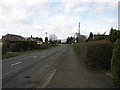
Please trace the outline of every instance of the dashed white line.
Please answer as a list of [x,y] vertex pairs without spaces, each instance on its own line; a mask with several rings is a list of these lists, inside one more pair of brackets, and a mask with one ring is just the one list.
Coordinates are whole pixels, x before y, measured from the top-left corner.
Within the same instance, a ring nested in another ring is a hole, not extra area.
[[32,58],[37,58],[39,56],[35,56]]
[[14,66],[21,63],[22,62],[18,62],[16,63],[10,65],[13,66]]

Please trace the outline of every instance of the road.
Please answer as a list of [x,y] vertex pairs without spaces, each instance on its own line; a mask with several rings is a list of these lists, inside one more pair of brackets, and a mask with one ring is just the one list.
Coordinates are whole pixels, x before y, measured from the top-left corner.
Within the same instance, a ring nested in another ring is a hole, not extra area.
[[59,45],[59,46],[44,50],[37,52],[36,52],[29,54],[25,54],[20,56],[14,57],[8,59],[4,59],[2,62],[2,80],[3,78],[2,87],[5,88],[35,88],[42,83],[42,79],[44,78],[47,73],[55,67],[56,64],[60,62],[60,59],[59,58],[66,52],[68,47],[70,46],[68,45]]

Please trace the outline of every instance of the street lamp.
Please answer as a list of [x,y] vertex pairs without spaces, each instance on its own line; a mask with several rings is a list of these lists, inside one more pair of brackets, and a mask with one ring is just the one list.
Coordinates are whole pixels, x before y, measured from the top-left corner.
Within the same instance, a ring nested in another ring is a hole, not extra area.
[[45,32],[46,36],[47,38],[47,32]]

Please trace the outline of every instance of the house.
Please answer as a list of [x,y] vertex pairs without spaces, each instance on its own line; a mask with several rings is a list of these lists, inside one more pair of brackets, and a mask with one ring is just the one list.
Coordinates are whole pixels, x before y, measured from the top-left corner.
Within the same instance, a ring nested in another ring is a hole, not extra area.
[[32,37],[32,34],[31,37],[25,38],[25,41],[36,41],[38,42],[36,43],[41,45],[43,42],[42,38],[35,37],[37,38]]
[[24,41],[24,38],[21,36],[12,34],[8,34],[4,36],[2,36],[2,41],[3,43],[7,41]]
[[26,40],[24,41],[35,41],[31,38],[29,37],[24,39]]

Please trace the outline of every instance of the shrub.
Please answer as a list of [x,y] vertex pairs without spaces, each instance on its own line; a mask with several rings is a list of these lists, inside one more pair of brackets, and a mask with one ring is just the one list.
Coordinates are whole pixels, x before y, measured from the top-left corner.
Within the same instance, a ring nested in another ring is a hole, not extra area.
[[98,42],[99,41],[95,42],[89,43],[87,53],[87,58],[86,62],[87,64],[92,66],[93,67],[97,68],[98,69],[107,69],[105,70],[110,69],[111,60],[110,62],[112,54],[112,45],[108,42],[104,41]]
[[115,47],[114,48],[112,57],[111,62],[111,69],[113,77],[115,84],[116,87],[119,88],[120,88],[120,39],[118,39],[115,44]]
[[109,40],[112,42],[115,42],[119,37],[120,39],[120,30],[118,30],[111,28],[110,33],[109,37],[110,36]]
[[10,46],[11,53],[12,52],[19,52],[20,50],[20,45],[16,43],[12,43]]
[[48,43],[47,42],[43,42],[43,44],[39,47],[43,49],[45,48],[48,48]]
[[36,49],[40,48],[40,46],[36,44],[38,43],[35,41],[13,41],[15,42],[11,42],[10,49],[12,52],[18,52],[23,50],[24,51],[29,50]]
[[110,69],[111,61],[112,52],[112,48],[113,48],[111,43],[107,41],[94,41],[90,42],[86,42],[77,44],[74,45],[75,51],[77,51],[77,52],[80,56],[81,57],[85,60],[82,61],[86,64],[85,65],[92,67],[96,69],[106,69],[106,70]]

